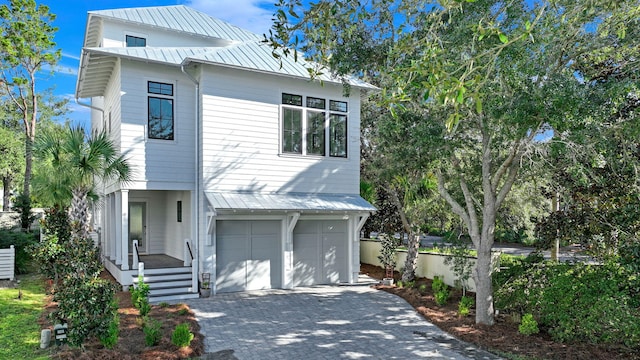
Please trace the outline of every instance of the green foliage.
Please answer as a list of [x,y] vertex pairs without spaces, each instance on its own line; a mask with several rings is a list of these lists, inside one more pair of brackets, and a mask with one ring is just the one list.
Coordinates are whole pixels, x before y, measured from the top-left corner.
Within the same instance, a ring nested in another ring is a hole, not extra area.
[[445,284],[442,277],[438,276],[434,276],[432,284],[432,288],[434,295],[435,303],[441,306],[445,304],[448,300],[450,293],[449,286]]
[[117,343],[118,338],[119,334],[119,316],[117,312],[117,303],[115,299],[112,299],[111,309],[113,310],[113,318],[109,324],[107,332],[99,337],[100,343],[108,349],[112,349]]
[[132,302],[135,308],[137,308],[142,316],[146,316],[152,307],[149,304],[148,295],[149,297],[150,286],[144,282],[144,279],[142,275],[139,275],[138,279],[138,283],[130,288]]
[[396,286],[400,288],[403,288],[404,286],[404,282],[400,280],[398,282],[397,280]]
[[427,290],[427,288],[426,284],[421,284],[418,289],[421,294],[425,294]]
[[396,250],[397,244],[395,238],[390,236],[385,233],[380,233],[379,237],[381,245],[381,249],[380,254],[378,258],[383,265],[384,269],[391,269],[392,272],[395,267],[396,263]]
[[162,308],[166,308],[170,306],[171,305],[167,302],[163,302],[159,303],[159,306]]
[[146,346],[153,346],[158,345],[162,337],[161,327],[162,323],[156,319],[150,318],[145,319],[144,324],[143,330],[145,337],[145,342]]
[[67,277],[53,297],[58,303],[58,309],[54,314],[55,318],[65,320],[69,323],[69,328],[68,336],[70,344],[74,346],[81,346],[84,341],[91,336],[95,336],[101,339],[110,339],[110,328],[117,313],[117,306],[113,300],[118,285],[99,278]]
[[15,197],[13,206],[13,210],[19,213],[19,218],[22,229],[26,231],[30,230],[32,223],[38,218],[32,211],[31,199],[27,196],[23,194],[20,194]]
[[503,311],[515,313],[531,313],[554,339],[562,342],[580,341],[619,344],[637,347],[640,342],[640,324],[636,321],[640,314],[638,308],[631,305],[631,297],[625,289],[626,277],[624,271],[619,265],[612,263],[601,265],[569,264],[556,264],[549,262],[533,263],[520,275],[512,278],[496,291],[496,307]]
[[187,315],[189,312],[188,308],[182,307],[184,308],[179,309],[177,313],[182,316]]
[[523,315],[519,326],[518,329],[520,333],[526,335],[530,335],[539,333],[538,323],[537,322],[534,318],[532,314],[528,313],[524,315]]
[[184,347],[189,346],[194,337],[194,335],[190,330],[188,323],[184,323],[177,326],[172,334],[171,340],[173,344],[179,347]]
[[468,288],[468,282],[471,277],[474,264],[471,257],[472,256],[471,251],[468,246],[469,244],[463,240],[456,240],[449,249],[452,256],[446,257],[444,261],[445,265],[451,266],[454,274],[457,278],[455,282],[459,284],[463,291],[463,295],[465,295]]
[[462,296],[458,305],[458,314],[463,317],[465,317],[469,315],[471,307],[473,306],[475,301],[473,297],[466,296]]
[[29,249],[34,245],[38,243],[37,236],[35,233],[29,232],[13,231],[4,229],[0,229],[0,249],[6,249],[10,247],[10,245],[14,245],[15,251],[15,274],[23,274],[27,273],[32,258],[32,254]]

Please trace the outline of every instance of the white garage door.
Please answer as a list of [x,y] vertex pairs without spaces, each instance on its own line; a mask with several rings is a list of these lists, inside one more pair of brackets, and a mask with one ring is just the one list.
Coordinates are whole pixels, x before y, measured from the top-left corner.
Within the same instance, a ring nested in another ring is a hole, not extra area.
[[281,221],[245,221],[226,220],[217,222],[216,231],[216,286],[217,292],[228,292],[276,288],[281,288],[282,261],[280,236],[281,226]]
[[347,226],[347,221],[341,220],[299,220],[293,232],[293,249],[294,271],[293,278],[294,286],[305,286],[319,284],[331,284],[348,281]]

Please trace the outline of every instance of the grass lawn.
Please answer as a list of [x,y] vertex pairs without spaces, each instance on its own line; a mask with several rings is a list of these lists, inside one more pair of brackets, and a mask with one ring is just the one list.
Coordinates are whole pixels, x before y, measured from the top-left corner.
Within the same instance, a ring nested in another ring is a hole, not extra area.
[[[48,359],[49,350],[40,350],[40,327],[37,320],[43,311],[45,292],[42,280],[36,275],[28,275],[21,278],[21,282],[17,288],[9,289],[0,289],[0,359]],[[17,300],[19,290],[22,290],[22,300]]]

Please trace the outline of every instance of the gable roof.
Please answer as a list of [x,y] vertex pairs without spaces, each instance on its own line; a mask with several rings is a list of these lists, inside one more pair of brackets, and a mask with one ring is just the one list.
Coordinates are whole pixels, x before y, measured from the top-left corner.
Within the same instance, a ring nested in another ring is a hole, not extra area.
[[[75,96],[81,98],[102,96],[118,58],[124,58],[157,63],[173,66],[182,66],[195,62],[304,79],[310,79],[307,68],[313,65],[303,60],[296,61],[291,57],[281,57],[282,64],[273,57],[271,48],[261,42],[261,36],[182,5],[170,6],[105,10],[89,12],[85,37],[85,46],[82,51]],[[212,47],[130,47],[108,48],[98,47],[101,36],[103,19],[132,23],[149,27],[210,38],[212,42]],[[377,89],[377,87],[350,76],[346,81],[352,86],[368,89]],[[328,83],[341,83],[341,80],[324,73],[317,78]]]

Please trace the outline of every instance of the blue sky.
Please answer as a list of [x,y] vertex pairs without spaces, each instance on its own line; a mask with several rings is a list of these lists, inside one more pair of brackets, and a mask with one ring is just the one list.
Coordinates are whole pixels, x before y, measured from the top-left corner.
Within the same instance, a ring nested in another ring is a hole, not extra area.
[[[271,23],[274,0],[263,1],[257,0],[105,0],[98,1],[92,0],[37,0],[38,4],[46,4],[57,17],[54,25],[59,28],[55,36],[57,47],[62,50],[63,57],[52,75],[41,73],[37,84],[40,90],[52,87],[55,95],[69,99],[70,113],[65,116],[74,123],[89,127],[90,113],[88,108],[76,105],[74,101],[75,86],[80,54],[83,42],[88,11],[119,8],[173,5],[183,4],[208,14],[259,34],[267,33]],[[6,4],[6,0],[0,0]]]

